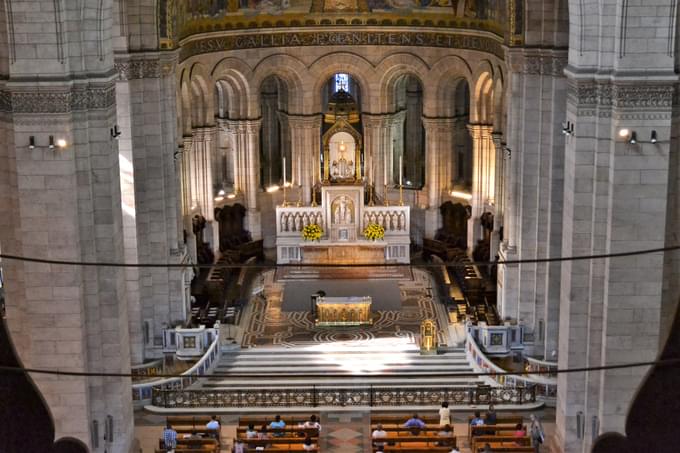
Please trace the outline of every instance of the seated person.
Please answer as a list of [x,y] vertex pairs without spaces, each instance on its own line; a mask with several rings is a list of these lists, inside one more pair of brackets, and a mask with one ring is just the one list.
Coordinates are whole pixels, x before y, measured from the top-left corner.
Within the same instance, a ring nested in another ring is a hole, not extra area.
[[232,453],[244,453],[245,451],[244,445],[242,441],[239,439],[235,439],[234,444],[232,448]]
[[220,424],[215,415],[213,415],[210,420],[206,425],[206,429],[211,431],[210,433],[213,438],[219,439],[220,429]]
[[460,451],[456,448],[458,447],[453,447],[451,451],[448,453],[460,453]]
[[489,443],[485,443],[483,450],[480,451],[483,453],[492,453],[492,451],[491,447]]
[[[281,429],[285,428],[286,424],[281,418],[280,415],[276,415],[274,421],[270,423],[269,428],[272,429]],[[275,432],[273,435],[276,437],[283,437],[285,433],[283,432]]]
[[419,434],[421,429],[425,428],[426,426],[425,422],[421,419],[419,417],[417,413],[414,413],[410,419],[405,422],[404,427],[407,428],[412,428],[411,431],[412,434],[417,435]]
[[[453,438],[453,429],[450,424],[446,424],[438,434],[438,437],[443,438]],[[436,444],[439,446],[443,446],[450,445],[452,441],[438,441]]]
[[379,439],[383,439],[387,437],[388,435],[386,431],[384,431],[382,424],[378,424],[375,429],[372,433],[373,445],[378,448],[380,448],[384,447],[385,443],[385,442],[379,440]]
[[316,445],[313,442],[311,438],[312,437],[307,436],[304,441],[303,444],[303,449],[306,451],[314,450],[316,449]]
[[321,426],[317,419],[316,415],[311,415],[310,420],[304,422],[303,427],[306,429],[316,428],[320,433],[321,430]]
[[[190,434],[187,438],[186,436],[185,439],[192,440],[201,440],[202,436],[197,433],[197,431],[192,431],[191,436]],[[193,444],[189,445],[189,449],[201,449],[203,448],[202,444],[198,443],[191,443]]]
[[269,435],[267,431],[267,427],[266,424],[263,424],[257,436],[258,439],[268,439],[269,437]]
[[473,426],[481,426],[485,424],[483,418],[482,420],[481,415],[479,411],[476,411],[474,414],[474,418],[470,421],[470,425]]
[[257,438],[258,434],[256,430],[254,428],[254,424],[250,423],[248,426],[247,430],[245,432],[245,437],[249,439],[253,438]]
[[515,437],[522,437],[526,436],[526,432],[524,426],[521,424],[523,423],[517,423],[513,435]]

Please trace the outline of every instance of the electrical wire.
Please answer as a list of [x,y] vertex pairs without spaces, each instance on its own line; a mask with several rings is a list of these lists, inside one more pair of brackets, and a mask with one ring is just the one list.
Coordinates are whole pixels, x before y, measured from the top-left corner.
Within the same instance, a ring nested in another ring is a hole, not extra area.
[[0,259],[45,264],[71,266],[129,268],[189,268],[266,269],[277,267],[284,268],[288,267],[295,268],[307,267],[322,268],[355,267],[359,268],[368,267],[410,267],[437,268],[442,266],[449,267],[460,267],[474,265],[479,267],[486,266],[531,264],[619,258],[680,250],[680,245],[665,247],[612,253],[589,255],[580,255],[565,257],[556,257],[510,260],[427,263],[400,263],[378,264],[374,263],[358,264],[321,264],[299,263],[277,264],[257,263],[251,264],[229,263],[200,264],[188,263],[132,263],[89,261],[71,261],[29,257],[9,254],[0,254]]
[[[587,367],[581,367],[552,370],[548,372],[538,370],[517,372],[506,371],[502,372],[472,372],[454,373],[437,376],[444,377],[487,377],[510,376],[545,375],[601,371],[652,366],[673,366],[680,365],[680,358],[673,358],[642,362],[635,362]],[[23,373],[83,377],[139,377],[130,373],[112,373],[68,371],[8,366],[0,366],[0,370],[3,374],[16,373]],[[238,378],[253,379],[253,375],[245,375],[222,373],[215,373],[211,374],[192,375],[172,374],[158,374],[148,377],[161,378],[186,378],[190,376],[196,378]],[[323,374],[306,374],[305,377],[322,377],[345,376],[345,375]],[[276,377],[291,377],[284,374]]]

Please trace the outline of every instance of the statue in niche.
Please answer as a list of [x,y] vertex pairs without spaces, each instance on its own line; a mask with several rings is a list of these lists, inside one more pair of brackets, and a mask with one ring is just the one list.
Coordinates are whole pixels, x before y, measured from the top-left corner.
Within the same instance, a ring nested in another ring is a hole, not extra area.
[[301,231],[302,229],[302,221],[301,216],[297,215],[296,214],[295,220],[296,218],[296,229],[297,231]]
[[347,224],[352,223],[352,202],[344,195],[338,198],[334,204],[333,217],[333,223],[338,224]]
[[294,231],[294,220],[293,216],[289,214],[287,217],[287,231]]
[[287,230],[286,225],[286,219],[285,215],[281,215],[280,222],[280,229],[281,231],[285,231]]
[[354,161],[350,158],[351,159],[346,158],[345,154],[347,150],[347,146],[342,140],[338,147],[339,154],[339,158],[333,161],[331,165],[331,175],[333,179],[344,179],[351,178],[355,175],[354,166]]

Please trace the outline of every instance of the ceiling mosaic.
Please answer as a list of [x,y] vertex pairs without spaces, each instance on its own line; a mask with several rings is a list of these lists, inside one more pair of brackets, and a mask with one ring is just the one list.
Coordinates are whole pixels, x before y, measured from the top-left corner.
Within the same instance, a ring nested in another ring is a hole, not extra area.
[[159,32],[162,47],[169,48],[176,47],[180,40],[194,34],[218,31],[283,28],[287,27],[350,26],[431,27],[483,30],[502,36],[508,44],[516,44],[521,41],[523,17],[522,0],[159,0]]

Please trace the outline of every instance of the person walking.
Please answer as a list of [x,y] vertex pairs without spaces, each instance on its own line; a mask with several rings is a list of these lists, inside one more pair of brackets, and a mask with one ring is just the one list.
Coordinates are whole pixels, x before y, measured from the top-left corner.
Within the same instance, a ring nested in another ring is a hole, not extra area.
[[529,430],[532,441],[532,445],[535,453],[540,453],[540,446],[545,442],[545,436],[543,428],[541,423],[539,419],[533,414],[531,414],[530,417],[531,424]]

